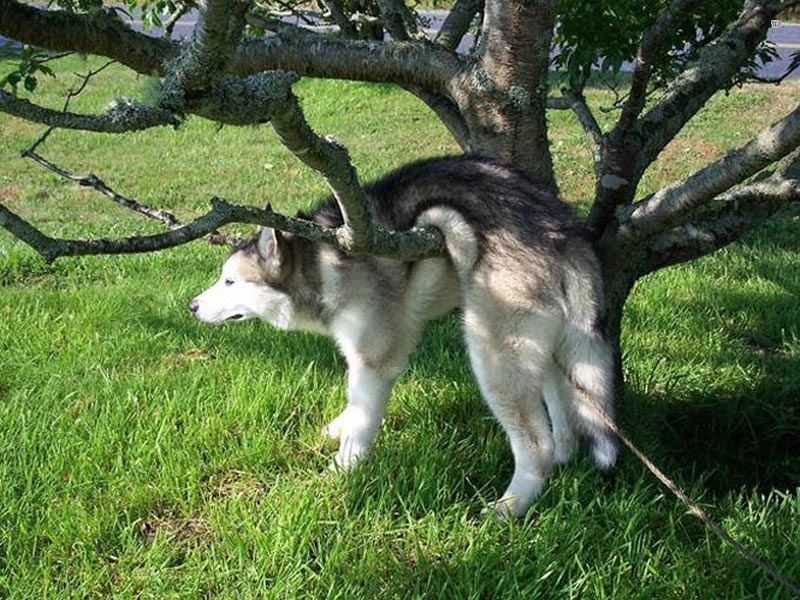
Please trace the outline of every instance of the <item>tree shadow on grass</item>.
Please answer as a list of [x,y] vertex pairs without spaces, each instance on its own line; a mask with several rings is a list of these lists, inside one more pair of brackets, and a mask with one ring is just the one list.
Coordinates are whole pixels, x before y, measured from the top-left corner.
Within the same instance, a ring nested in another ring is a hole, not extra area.
[[691,467],[693,473],[707,477],[707,487],[715,496],[745,488],[765,492],[773,489],[791,492],[800,485],[800,377],[800,356],[793,355],[785,345],[784,335],[797,327],[798,306],[796,300],[786,296],[765,298],[757,292],[727,293],[719,299],[718,307],[725,315],[747,313],[746,325],[739,324],[739,319],[725,319],[723,326],[734,350],[743,349],[736,360],[748,372],[757,373],[755,382],[743,389],[697,392],[680,399],[664,399],[662,426],[658,433],[668,459]]
[[776,490],[791,492],[800,485],[800,406],[794,399],[791,406],[781,405],[770,401],[771,389],[756,389],[750,394],[730,398],[710,397],[696,397],[666,409],[659,437],[670,461],[690,468],[694,476],[705,476],[707,489],[717,497],[743,489],[765,492]]

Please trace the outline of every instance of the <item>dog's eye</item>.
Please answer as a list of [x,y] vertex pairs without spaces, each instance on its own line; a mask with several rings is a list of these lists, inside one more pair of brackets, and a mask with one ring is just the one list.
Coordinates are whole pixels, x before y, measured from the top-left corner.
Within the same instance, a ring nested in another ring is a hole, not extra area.
[[234,284],[234,281],[231,279],[225,279],[224,281],[224,285],[226,286],[230,286]]

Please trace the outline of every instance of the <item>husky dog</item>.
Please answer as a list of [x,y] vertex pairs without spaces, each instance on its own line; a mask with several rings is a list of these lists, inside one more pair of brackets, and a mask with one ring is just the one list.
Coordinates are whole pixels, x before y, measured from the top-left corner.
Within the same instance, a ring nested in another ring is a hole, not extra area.
[[[509,487],[493,507],[501,515],[522,515],[541,490],[552,464],[566,462],[574,449],[576,429],[589,437],[593,458],[601,470],[613,466],[618,450],[615,437],[596,412],[589,397],[613,419],[613,357],[600,329],[603,302],[599,266],[591,245],[571,211],[548,190],[532,183],[522,174],[487,158],[455,157],[426,160],[401,168],[366,189],[377,224],[403,231],[415,226],[435,226],[444,233],[447,256],[407,262],[382,258],[348,255],[330,246],[264,227],[233,251],[223,265],[220,279],[188,305],[197,318],[210,324],[258,317],[281,329],[316,329],[333,337],[348,363],[347,406],[323,431],[340,442],[334,465],[347,470],[368,454],[376,439],[394,382],[404,370],[427,322],[460,306],[469,358],[483,397],[508,436],[516,466]],[[297,216],[331,228],[342,225],[342,216],[333,197]]]

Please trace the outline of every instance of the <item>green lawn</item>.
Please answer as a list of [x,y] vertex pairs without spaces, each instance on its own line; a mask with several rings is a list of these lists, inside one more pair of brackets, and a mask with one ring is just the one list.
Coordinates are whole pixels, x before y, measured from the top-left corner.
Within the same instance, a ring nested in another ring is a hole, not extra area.
[[[482,404],[463,353],[456,316],[435,323],[397,389],[374,457],[352,474],[331,473],[326,468],[334,449],[322,443],[318,430],[344,406],[344,365],[330,341],[310,334],[276,332],[256,322],[212,328],[191,319],[185,303],[214,279],[224,251],[201,242],[156,255],[63,260],[49,267],[3,231],[0,247],[0,597],[287,598],[778,598],[781,592],[694,519],[630,454],[623,455],[614,481],[603,480],[584,454],[556,472],[524,521],[504,523],[479,518],[480,509],[503,490],[513,465],[504,437]],[[625,323],[627,394],[621,402],[620,421],[635,441],[744,543],[798,581],[800,577],[800,218],[795,211],[713,257],[662,272],[639,283],[629,303]],[[323,183],[285,151],[267,129],[233,129],[193,119],[177,132],[168,129],[118,136],[56,132],[41,152],[75,171],[93,170],[121,192],[187,216],[204,209],[211,195],[292,211],[325,193]],[[365,180],[412,159],[456,151],[444,128],[416,100],[391,86],[305,81],[298,86],[312,125],[346,143]],[[0,200],[57,235],[125,235],[159,228],[17,156],[43,128],[0,116]],[[800,94],[800,84],[747,89],[719,96],[669,149],[643,182],[648,191],[682,176],[788,110]],[[570,114],[551,114],[555,161],[565,198],[584,203],[592,194],[592,175],[582,133]],[[114,68],[105,71],[74,105],[75,110],[97,109],[113,94],[146,94],[147,82]],[[57,107],[71,79],[49,82],[37,99]],[[590,99],[610,102],[599,90]],[[85,69],[75,58],[70,70]]]

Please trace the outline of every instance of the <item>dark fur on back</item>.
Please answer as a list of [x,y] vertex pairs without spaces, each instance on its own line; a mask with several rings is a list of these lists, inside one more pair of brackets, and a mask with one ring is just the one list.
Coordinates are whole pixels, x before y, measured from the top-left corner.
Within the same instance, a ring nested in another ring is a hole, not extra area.
[[[373,205],[378,223],[392,229],[403,230],[411,228],[419,214],[436,204],[454,208],[481,232],[488,235],[497,227],[508,231],[530,246],[538,246],[544,232],[547,238],[585,236],[585,231],[568,206],[563,203],[547,188],[534,184],[522,173],[506,166],[494,159],[474,156],[455,156],[421,160],[404,166],[367,186],[365,190]],[[297,216],[331,227],[338,227],[344,222],[334,197],[329,197],[308,213],[300,212]]]

